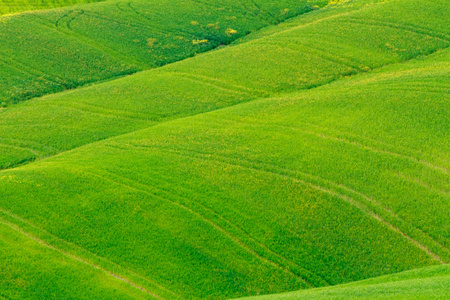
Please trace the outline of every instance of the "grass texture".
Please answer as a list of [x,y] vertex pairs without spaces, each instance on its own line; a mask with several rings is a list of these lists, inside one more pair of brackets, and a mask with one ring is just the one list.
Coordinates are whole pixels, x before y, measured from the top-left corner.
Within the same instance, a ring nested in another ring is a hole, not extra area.
[[445,266],[429,267],[371,279],[333,287],[323,288],[297,292],[246,298],[254,300],[262,299],[448,299],[450,296],[450,269],[448,265]]
[[[449,123],[449,33],[446,1],[395,0],[391,1],[343,1],[262,30],[224,48],[124,78],[16,104],[0,110],[0,164],[0,218],[3,240],[26,239],[36,254],[45,258],[40,265],[59,272],[50,255],[56,251],[82,279],[91,276],[104,283],[93,286],[81,279],[79,283],[92,288],[89,299],[104,298],[102,288],[120,297],[197,298],[219,299],[268,294],[340,284],[450,261],[448,222],[450,174]],[[32,297],[32,287],[52,278],[51,272],[41,277],[19,272],[15,281],[0,277],[0,286],[5,298]],[[70,284],[72,278],[60,278],[58,285],[42,287],[47,294],[64,295],[56,288]],[[27,264],[33,257],[23,258],[1,253],[10,264]],[[280,10],[260,0],[260,8]],[[423,284],[430,287],[437,282],[424,279]],[[411,281],[400,287],[406,290]]]
[[103,0],[0,0],[0,15],[20,13],[20,12],[38,10],[54,8],[68,6],[72,6],[77,4],[81,4],[94,2],[105,1]]
[[311,10],[314,4],[324,5],[326,1],[320,0],[309,2],[305,0],[299,1],[285,0],[269,5],[264,5],[265,1],[199,1],[164,0],[160,1],[133,0],[131,1],[109,1],[71,7],[0,17],[0,106],[6,106],[35,97],[134,73],[138,71],[156,67],[186,58],[229,43],[237,38],[263,27]]

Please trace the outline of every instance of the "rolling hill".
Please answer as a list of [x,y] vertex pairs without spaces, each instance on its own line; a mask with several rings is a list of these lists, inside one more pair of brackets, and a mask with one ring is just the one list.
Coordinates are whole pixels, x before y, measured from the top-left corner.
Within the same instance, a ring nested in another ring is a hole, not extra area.
[[431,267],[419,269],[362,281],[338,286],[288,293],[246,298],[256,300],[261,299],[448,299],[450,295],[450,291],[446,288],[450,283],[450,273],[448,265],[445,266]]
[[0,105],[5,106],[34,97],[118,77],[159,66],[186,58],[229,43],[237,38],[268,25],[278,23],[285,19],[307,12],[327,2],[323,0],[303,1],[283,0],[270,5],[268,1],[219,1],[177,0],[149,1],[145,0],[119,1],[115,0],[71,7],[33,12],[3,17],[0,23]]
[[[93,72],[92,85],[58,93],[68,85],[40,90],[52,95],[31,99],[22,87],[23,77],[3,85],[19,93],[3,97],[7,103],[0,113],[0,299],[47,298],[126,299],[231,298],[309,289],[280,297],[335,297],[378,295],[396,280],[393,290],[420,296],[421,290],[410,288],[412,284],[423,284],[422,290],[439,288],[436,295],[448,295],[446,266],[431,267],[418,275],[392,275],[359,283],[347,283],[408,270],[449,263],[450,179],[450,122],[449,118],[450,46],[449,8],[444,0],[339,1],[310,3],[257,1],[215,2],[203,0],[184,6],[151,1],[133,1],[131,6],[144,11],[160,4],[159,16],[145,20],[130,13],[123,2],[112,1],[7,17],[0,26],[9,26],[11,34],[31,27],[27,19],[55,20],[70,11],[78,13],[74,20],[89,29],[80,31],[102,49],[122,49],[116,65],[81,48],[87,72]],[[174,34],[185,34],[190,46],[160,52],[171,57],[159,60],[106,35],[135,34],[133,22],[159,29],[151,31],[172,38]],[[13,54],[16,61],[32,60],[44,73],[76,77],[74,87],[85,84],[82,73],[56,58],[53,66],[24,53]],[[81,10],[90,15],[106,10],[111,19],[129,21],[106,33],[78,14]],[[35,36],[49,41],[49,60],[59,51],[52,44],[69,45],[67,34],[47,36],[35,25]],[[219,49],[192,56],[207,30],[220,30],[220,42],[213,44],[210,37],[202,52],[227,44]],[[128,73],[150,69],[113,80],[116,71],[101,73],[119,66]],[[219,20],[221,30],[200,25]],[[240,34],[229,36],[224,28],[235,28]],[[229,11],[243,14],[235,19],[227,18]],[[126,61],[133,58],[135,69],[128,68]],[[184,32],[185,22],[197,29]],[[175,10],[180,16],[167,18]],[[227,20],[242,25],[225,25]],[[2,47],[14,47],[15,40]]]

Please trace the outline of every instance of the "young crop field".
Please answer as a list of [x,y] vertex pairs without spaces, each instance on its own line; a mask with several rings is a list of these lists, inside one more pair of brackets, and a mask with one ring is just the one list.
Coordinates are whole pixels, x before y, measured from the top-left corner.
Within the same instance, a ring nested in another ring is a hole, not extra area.
[[20,13],[19,12],[38,10],[54,8],[68,6],[72,6],[77,4],[81,4],[94,2],[105,1],[103,0],[0,0],[0,15]]
[[2,288],[0,292],[0,299],[31,299],[35,298],[44,299],[56,298],[63,299],[92,299],[92,294],[102,295],[106,299],[145,299],[145,293],[136,289],[125,282],[116,279],[102,270],[93,268],[91,264],[86,261],[77,260],[72,256],[61,250],[50,247],[41,240],[30,237],[29,233],[24,232],[12,223],[6,221],[2,218],[0,222],[0,255],[2,259],[0,263]]
[[0,17],[0,106],[5,106],[34,97],[73,88],[95,82],[114,78],[171,63],[220,46],[226,45],[237,38],[263,27],[309,11],[327,3],[323,0],[307,1],[277,1],[277,5],[267,5],[248,4],[244,1],[197,1],[165,0],[161,1],[133,0],[128,2],[120,1],[109,1],[79,6],[21,14],[13,16]]
[[443,266],[429,267],[400,273],[343,285],[297,292],[288,293],[246,298],[250,300],[262,300],[281,299],[285,300],[294,299],[306,299],[310,300],[323,299],[418,299],[447,299],[450,295],[449,290],[445,287],[450,285],[450,269],[448,265]]
[[[450,260],[450,96],[450,27],[446,20],[450,10],[445,0],[329,1],[206,1],[108,1],[0,18],[0,82],[0,97],[4,104],[0,111],[0,298],[11,299],[183,299],[223,299],[275,294],[266,298],[308,298],[444,297],[450,294],[447,264]],[[421,270],[388,275],[417,268]]]

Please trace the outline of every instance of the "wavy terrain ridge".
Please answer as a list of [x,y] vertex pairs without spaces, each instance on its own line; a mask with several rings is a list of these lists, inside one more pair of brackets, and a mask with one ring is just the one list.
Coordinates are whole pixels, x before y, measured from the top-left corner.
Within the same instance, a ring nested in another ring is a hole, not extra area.
[[392,275],[385,276],[333,287],[322,288],[296,292],[247,298],[245,299],[349,299],[426,299],[446,299],[450,295],[449,290],[445,288],[450,282],[449,265],[423,268],[417,270],[407,271]]
[[[204,2],[196,0],[156,1],[139,0],[121,1],[116,0],[19,14],[1,17],[0,30],[0,107],[4,107],[32,98],[116,78],[168,64],[225,45],[256,30],[318,8],[326,4],[326,0],[302,1],[283,0],[272,3],[265,1],[208,1]],[[58,4],[58,1],[48,1],[47,4]],[[0,11],[3,6],[0,1]]]
[[[314,296],[318,297],[377,294],[381,285],[371,291],[334,287],[315,289],[433,265],[447,264],[450,259],[448,225],[450,179],[449,172],[449,29],[444,20],[449,11],[445,1],[341,1],[248,35],[230,46],[127,77],[9,105],[0,112],[0,252],[0,297],[17,299],[34,298],[119,299],[232,298],[307,289],[287,297]],[[424,289],[435,290],[437,296],[448,294],[444,277],[431,276],[423,282]],[[282,10],[265,1],[241,2],[240,6],[265,12]],[[400,282],[392,294],[421,292],[409,289],[411,282]]]

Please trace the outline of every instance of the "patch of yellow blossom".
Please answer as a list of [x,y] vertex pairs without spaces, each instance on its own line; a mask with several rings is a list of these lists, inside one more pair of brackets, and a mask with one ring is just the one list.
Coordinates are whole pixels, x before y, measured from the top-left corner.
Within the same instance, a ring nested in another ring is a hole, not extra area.
[[227,36],[231,36],[237,33],[237,30],[236,30],[229,28],[228,27],[225,32]]
[[208,40],[206,39],[196,39],[192,41],[193,45],[204,44],[204,43],[208,43]]

